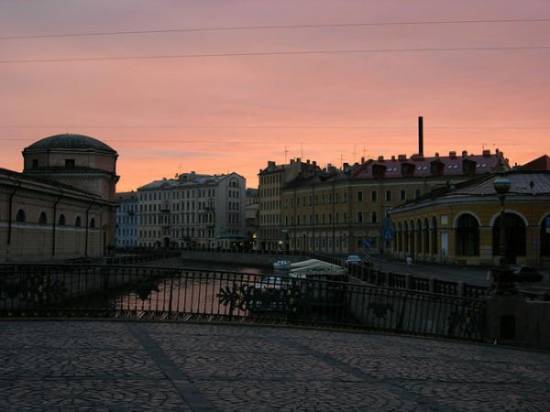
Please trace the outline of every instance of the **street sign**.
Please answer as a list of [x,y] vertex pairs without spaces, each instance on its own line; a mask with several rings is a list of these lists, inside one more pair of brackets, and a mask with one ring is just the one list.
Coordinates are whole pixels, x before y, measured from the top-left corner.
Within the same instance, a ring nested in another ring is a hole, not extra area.
[[372,247],[372,243],[370,239],[366,239],[362,241],[362,246],[366,249],[368,250],[369,249]]
[[383,236],[385,240],[389,241],[393,240],[395,233],[395,229],[393,223],[389,218],[385,218],[384,220],[383,229]]

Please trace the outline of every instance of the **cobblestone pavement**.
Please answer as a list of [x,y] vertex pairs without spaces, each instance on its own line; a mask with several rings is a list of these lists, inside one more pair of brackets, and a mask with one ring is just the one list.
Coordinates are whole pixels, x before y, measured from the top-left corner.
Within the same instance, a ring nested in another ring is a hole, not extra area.
[[171,411],[200,410],[244,411],[251,410],[280,410],[441,411],[550,411],[550,354],[507,349],[499,347],[395,336],[299,329],[174,323],[76,321],[0,321],[0,411],[57,410]]

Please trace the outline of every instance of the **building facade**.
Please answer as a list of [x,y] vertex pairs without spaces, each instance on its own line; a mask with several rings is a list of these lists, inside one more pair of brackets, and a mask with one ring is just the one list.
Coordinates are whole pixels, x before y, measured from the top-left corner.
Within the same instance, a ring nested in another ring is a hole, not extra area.
[[308,161],[302,162],[300,158],[296,159],[291,159],[290,163],[278,165],[273,161],[268,161],[266,168],[260,170],[259,175],[259,186],[258,190],[259,196],[259,225],[256,243],[258,249],[266,251],[281,251],[289,249],[287,240],[288,236],[287,228],[283,227],[282,222],[282,210],[281,206],[282,198],[282,188],[300,176],[304,178],[315,173],[320,170],[316,163]]
[[[528,265],[549,267],[550,263],[550,172],[540,171],[515,170],[502,174],[492,174],[458,185],[454,188],[446,188],[396,208],[390,214],[396,230],[396,235],[392,243],[391,254],[399,258],[411,257],[415,260],[420,261],[474,265],[493,265],[498,263],[503,253],[508,262]],[[505,198],[504,211],[505,249],[501,250],[500,242],[501,218],[502,207],[494,186],[495,179],[504,176],[511,181],[510,191]]]
[[192,172],[179,175],[174,179],[165,179],[152,182],[138,189],[139,215],[139,245],[143,247],[185,247],[216,248],[243,247],[246,238],[245,227],[246,179],[236,173],[217,175],[205,175]]
[[118,248],[134,248],[138,246],[139,240],[138,207],[138,197],[135,191],[130,192],[116,193],[116,231],[115,246]]
[[102,142],[92,137],[71,134],[48,136],[25,148],[23,152],[24,168],[22,173],[0,168],[0,257],[0,261],[43,261],[84,257],[102,257],[113,245],[115,211],[113,201],[117,179],[116,170],[117,152]]
[[257,249],[257,242],[256,244],[258,230],[259,212],[259,205],[258,190],[249,188],[246,191],[245,219],[247,245],[246,249]]
[[404,155],[386,159],[368,160],[352,166],[345,165],[342,170],[331,166],[312,174],[299,176],[281,188],[281,228],[286,232],[285,247],[292,251],[339,254],[373,251],[384,253],[391,248],[394,231],[389,215],[390,210],[406,202],[419,197],[437,188],[450,186],[499,169],[509,169],[502,152],[491,153],[485,150],[481,155],[469,155],[466,151],[459,156],[453,151],[447,156],[426,157],[418,155],[408,158]]

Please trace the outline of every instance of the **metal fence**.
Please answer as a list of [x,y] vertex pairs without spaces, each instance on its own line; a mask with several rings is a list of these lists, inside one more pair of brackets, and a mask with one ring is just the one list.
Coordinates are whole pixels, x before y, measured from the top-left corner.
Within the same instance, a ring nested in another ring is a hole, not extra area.
[[351,275],[359,280],[366,282],[373,285],[383,286],[391,288],[406,289],[413,291],[429,292],[433,293],[472,298],[480,298],[488,294],[488,288],[483,286],[472,285],[462,282],[447,281],[434,278],[419,277],[411,275],[380,271],[364,265],[353,265],[348,268]]
[[208,271],[184,268],[150,267],[102,265],[11,265],[0,265],[0,316],[5,317],[102,317],[189,320],[234,320],[267,323],[279,323],[378,330],[419,335],[428,335],[477,340],[483,339],[486,300],[351,283],[347,281],[322,278],[294,279],[287,277],[266,276],[220,271]]

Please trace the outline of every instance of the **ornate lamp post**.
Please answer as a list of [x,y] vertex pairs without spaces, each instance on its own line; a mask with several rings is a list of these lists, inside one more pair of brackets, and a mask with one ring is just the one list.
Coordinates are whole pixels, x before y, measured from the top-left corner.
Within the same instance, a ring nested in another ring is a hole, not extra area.
[[500,265],[503,266],[508,263],[506,255],[506,239],[505,208],[505,198],[510,189],[511,183],[509,179],[503,176],[500,176],[494,180],[494,188],[498,195],[500,201],[501,209],[500,213],[499,242],[500,261]]
[[499,266],[492,269],[494,284],[493,294],[500,295],[516,294],[517,290],[514,283],[513,274],[512,270],[507,266],[508,260],[506,254],[506,234],[505,211],[505,198],[510,189],[511,183],[509,179],[503,176],[499,176],[494,181],[494,186],[499,198],[501,209],[500,214],[498,248],[500,256]]

